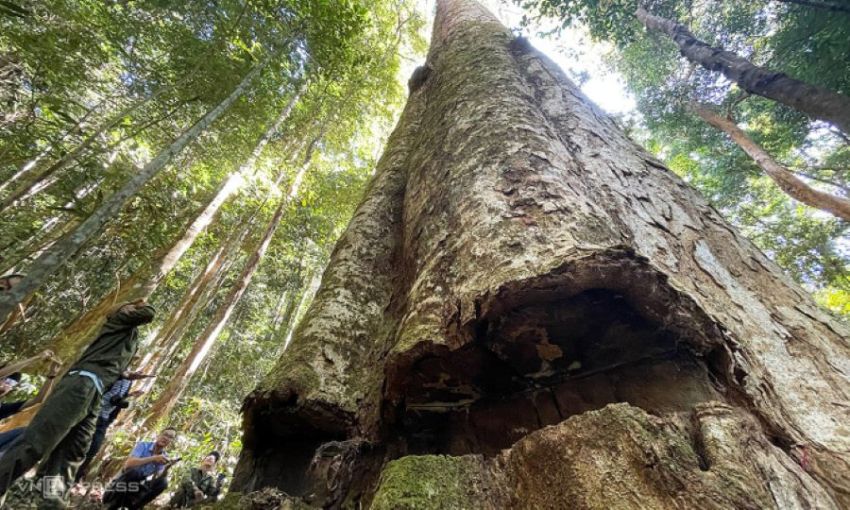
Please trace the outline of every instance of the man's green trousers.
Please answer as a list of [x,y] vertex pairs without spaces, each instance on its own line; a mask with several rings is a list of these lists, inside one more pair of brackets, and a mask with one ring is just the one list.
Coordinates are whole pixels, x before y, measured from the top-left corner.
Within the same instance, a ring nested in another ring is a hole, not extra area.
[[[67,488],[74,479],[74,475],[84,459],[94,431],[101,398],[92,380],[79,375],[65,375],[27,427],[23,435],[6,451],[0,457],[0,497],[4,494],[14,482],[43,459],[37,473],[38,477],[61,477],[62,485]],[[62,495],[47,494],[43,488],[45,507],[61,507]],[[57,478],[52,478],[42,488],[49,486],[56,488]]]

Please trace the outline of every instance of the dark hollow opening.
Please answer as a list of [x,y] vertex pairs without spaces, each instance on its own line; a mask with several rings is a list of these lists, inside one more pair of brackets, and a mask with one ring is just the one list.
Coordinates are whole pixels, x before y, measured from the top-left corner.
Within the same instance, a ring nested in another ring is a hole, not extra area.
[[399,433],[409,454],[440,453],[454,455],[473,453],[493,455],[535,430],[557,423],[575,415],[601,408],[611,403],[626,402],[657,415],[690,410],[699,402],[724,399],[712,385],[709,371],[702,359],[691,350],[687,340],[640,315],[621,294],[608,290],[593,289],[569,298],[519,307],[479,326],[475,341],[456,351],[424,356],[414,364],[404,386],[404,400],[400,405]]
[[308,469],[315,452],[324,441],[316,438],[305,438],[284,440],[273,436],[268,438],[268,444],[263,445],[261,449],[254,451],[254,462],[251,468],[252,479],[244,482],[246,490],[258,490],[264,487],[275,487],[290,495],[303,495],[309,490]]
[[[286,407],[272,409],[262,413],[248,415],[246,429],[251,431],[251,435],[246,435],[239,466],[234,474],[231,490],[248,492],[268,487],[274,487],[289,495],[296,496],[307,495],[313,490],[310,469],[317,451],[324,445],[344,439],[343,432],[330,430],[317,430],[301,419],[289,412],[293,402],[286,402]],[[332,418],[329,423],[333,424]]]

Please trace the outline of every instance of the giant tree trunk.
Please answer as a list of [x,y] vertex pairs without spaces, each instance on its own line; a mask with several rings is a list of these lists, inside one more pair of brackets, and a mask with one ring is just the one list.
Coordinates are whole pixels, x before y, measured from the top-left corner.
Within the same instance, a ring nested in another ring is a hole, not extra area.
[[332,255],[319,292],[280,362],[244,403],[244,448],[230,490],[246,492],[273,485],[314,505],[390,508],[833,508],[850,506],[848,332],[829,318],[765,256],[724,221],[700,195],[629,140],[551,61],[511,34],[473,0],[439,0],[428,64],[413,75],[411,96],[363,200]]
[[832,123],[844,132],[850,134],[850,97],[790,77],[784,74],[756,66],[744,58],[732,52],[713,47],[698,39],[683,25],[649,13],[642,8],[636,10],[636,16],[647,28],[665,33],[677,44],[681,52],[688,60],[709,70],[719,72],[746,91],[780,102],[813,118]]
[[124,204],[161,170],[169,161],[202,133],[232,105],[247,89],[256,76],[260,74],[267,60],[250,70],[236,88],[221,102],[176,139],[136,174],[120,189],[109,197],[73,232],[54,245],[37,259],[29,269],[29,274],[12,291],[0,296],[0,321],[4,320],[13,310],[15,305],[34,292],[55,272],[109,221],[119,213]]
[[733,121],[722,117],[707,107],[693,104],[692,108],[701,118],[714,127],[726,133],[775,183],[778,187],[790,197],[807,205],[824,211],[846,221],[850,221],[850,200],[821,191],[813,188],[775,160],[772,156],[744,133]]

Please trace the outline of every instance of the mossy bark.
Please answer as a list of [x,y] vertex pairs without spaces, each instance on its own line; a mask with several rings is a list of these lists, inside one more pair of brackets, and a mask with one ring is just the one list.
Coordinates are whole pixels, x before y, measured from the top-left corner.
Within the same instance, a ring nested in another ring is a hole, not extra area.
[[[232,486],[243,492],[275,485],[317,506],[373,505],[379,508],[461,506],[468,496],[480,508],[648,508],[836,508],[850,505],[850,413],[850,347],[845,329],[819,310],[810,298],[688,186],[634,143],[543,55],[509,33],[492,15],[472,0],[440,0],[427,65],[412,78],[410,99],[360,206],[336,248],[316,298],[280,362],[244,404],[244,447]],[[480,484],[471,495],[443,481],[447,470]],[[418,482],[406,482],[410,470]]]

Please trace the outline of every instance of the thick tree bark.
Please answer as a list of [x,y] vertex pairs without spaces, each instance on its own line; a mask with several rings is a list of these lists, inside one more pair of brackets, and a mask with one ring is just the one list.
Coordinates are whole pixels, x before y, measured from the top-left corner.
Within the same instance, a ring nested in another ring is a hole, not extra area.
[[709,70],[719,72],[748,92],[780,102],[813,118],[831,123],[846,133],[850,134],[850,97],[789,77],[783,73],[769,70],[755,65],[735,53],[712,47],[694,36],[685,26],[670,20],[650,14],[640,7],[636,12],[636,16],[647,28],[665,33],[677,44],[681,52],[688,60]]
[[634,144],[552,62],[503,27],[473,0],[439,0],[429,58],[411,81],[411,95],[362,202],[335,249],[317,295],[276,367],[244,402],[244,445],[230,490],[244,492],[275,486],[311,505],[393,508],[836,508],[850,506],[850,443],[845,426],[850,420],[850,350],[846,329],[819,310],[809,297],[678,177]]
[[731,120],[721,117],[710,109],[700,105],[692,105],[692,109],[704,120],[716,128],[726,133],[743,151],[747,153],[766,174],[790,197],[812,207],[822,210],[846,221],[850,221],[850,200],[817,190],[813,188],[800,179],[770,156],[767,152],[751,139]]
[[202,133],[247,90],[250,84],[266,65],[267,60],[250,70],[237,87],[220,103],[173,142],[127,182],[122,188],[112,195],[73,232],[54,245],[33,263],[26,278],[10,292],[0,296],[0,321],[4,320],[14,309],[15,305],[37,290],[66,260],[75,254],[83,244],[99,232],[103,225],[118,214],[125,203],[133,196],[164,167],[169,161]]

